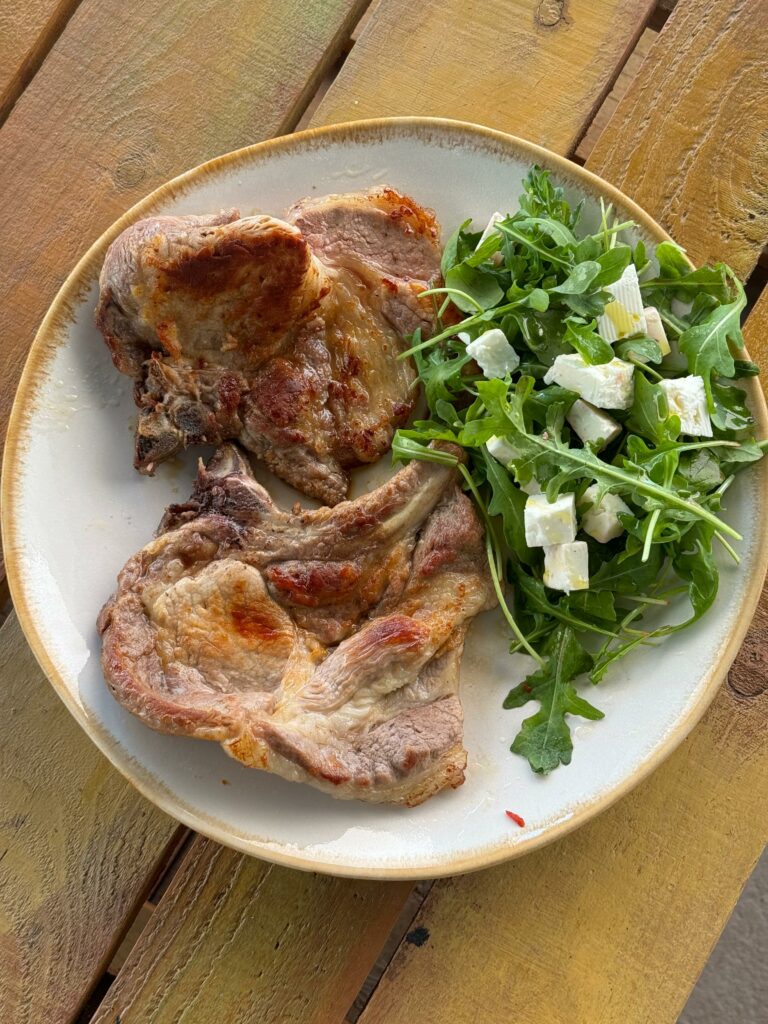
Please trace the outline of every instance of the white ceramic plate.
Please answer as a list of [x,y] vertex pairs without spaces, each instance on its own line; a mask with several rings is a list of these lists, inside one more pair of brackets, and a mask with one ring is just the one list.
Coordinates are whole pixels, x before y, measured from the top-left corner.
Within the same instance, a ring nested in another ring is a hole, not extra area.
[[[148,798],[193,828],[240,850],[288,865],[338,874],[381,878],[433,876],[471,870],[524,853],[584,822],[624,793],[669,754],[700,717],[734,657],[756,604],[765,568],[765,468],[746,473],[728,494],[726,517],[744,536],[740,569],[724,561],[718,605],[704,622],[652,650],[642,650],[620,663],[593,698],[606,713],[604,722],[576,724],[573,763],[545,778],[536,777],[508,746],[530,708],[505,713],[500,702],[525,669],[525,659],[506,655],[507,632],[497,611],[485,614],[472,626],[461,672],[469,761],[465,785],[413,809],[340,802],[316,791],[239,765],[213,743],[161,735],[148,729],[113,700],[102,679],[95,619],[125,559],[149,540],[165,506],[188,496],[198,450],[146,479],[132,469],[134,411],[129,380],[115,371],[93,321],[98,273],[107,244],[130,222],[151,212],[207,212],[238,205],[244,213],[280,213],[298,197],[390,183],[435,209],[446,233],[471,214],[482,224],[494,209],[513,210],[525,172],[534,161],[550,167],[573,200],[586,198],[586,220],[595,222],[600,194],[637,222],[647,243],[666,237],[658,225],[622,195],[582,169],[525,142],[475,126],[427,119],[401,119],[338,126],[279,139],[219,158],[167,184],[130,211],[86,255],[62,288],[33,345],[14,408],[4,464],[3,533],[13,597],[24,631],[56,690],[93,741]],[[355,482],[358,491],[389,472],[388,459]],[[751,387],[752,404],[765,434],[765,409],[758,387]],[[527,825],[520,829],[504,815],[507,808],[523,816]],[[280,484],[278,499],[296,497]]]

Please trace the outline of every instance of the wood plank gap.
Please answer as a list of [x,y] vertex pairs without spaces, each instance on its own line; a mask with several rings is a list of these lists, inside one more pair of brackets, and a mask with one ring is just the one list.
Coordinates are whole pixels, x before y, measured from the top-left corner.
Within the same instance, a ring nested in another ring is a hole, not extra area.
[[314,70],[308,77],[303,89],[275,135],[277,136],[294,132],[302,121],[304,113],[311,104],[324,80],[329,76],[334,68],[331,81],[336,77],[353,45],[353,34],[360,23],[364,19],[372,0],[359,0],[351,8],[346,18],[342,21]]
[[[110,967],[118,955],[125,940],[147,903],[150,893],[156,888],[158,881],[164,874],[170,862],[174,860],[189,830],[179,825],[168,843],[162,857],[158,862],[153,873],[148,876],[138,892],[131,911],[126,914],[122,930],[116,934],[113,943],[105,949],[102,959],[103,970],[93,986],[83,992],[83,998],[77,1012],[81,1012],[90,1003],[95,992],[99,990],[102,984],[103,975],[108,973]],[[134,936],[131,945],[135,944],[143,930],[143,926]]]
[[572,155],[580,165],[584,164],[596,142],[609,120],[622,96],[626,93],[644,61],[659,30],[651,27],[652,14],[645,26],[640,28],[632,46],[627,51],[621,63],[617,65],[614,77],[587,121],[573,149]]
[[657,32],[661,30],[671,14],[677,0],[659,0],[648,21],[648,27]]
[[746,277],[744,284],[747,300],[747,306],[745,312],[745,317],[749,314],[768,287],[768,246],[766,246],[750,274]]
[[425,940],[426,936],[422,937],[418,930],[412,933],[411,928],[434,883],[433,879],[416,884],[383,946],[381,952],[359,991],[352,1006],[345,1016],[345,1024],[355,1024],[373,995],[383,975],[404,939],[418,945]]
[[4,123],[21,95],[32,80],[80,4],[81,0],[61,0],[45,24],[15,73],[10,79],[3,94],[0,98],[0,127]]
[[147,897],[148,902],[156,906],[165,893],[188,853],[196,836],[195,831],[183,827],[176,849],[169,857],[165,868],[159,873],[154,886]]

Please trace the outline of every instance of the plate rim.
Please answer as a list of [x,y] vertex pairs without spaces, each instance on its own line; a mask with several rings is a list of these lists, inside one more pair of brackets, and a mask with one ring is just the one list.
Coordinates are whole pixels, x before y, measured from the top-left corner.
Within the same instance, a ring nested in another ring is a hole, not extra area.
[[[758,603],[768,565],[768,544],[759,544],[756,560],[735,613],[735,627],[720,648],[714,663],[699,681],[698,695],[669,731],[627,778],[612,788],[574,806],[571,814],[527,839],[521,837],[513,843],[497,843],[470,854],[442,856],[433,862],[414,865],[356,865],[293,852],[288,846],[261,839],[247,839],[232,833],[220,822],[186,806],[161,779],[135,760],[107,728],[85,713],[52,662],[27,599],[18,537],[22,531],[15,511],[25,430],[37,383],[49,356],[61,344],[62,328],[100,268],[106,247],[131,223],[202,178],[216,174],[223,168],[249,164],[256,155],[279,153],[302,148],[310,141],[335,143],[377,137],[397,129],[451,132],[499,144],[590,186],[590,190],[622,204],[645,231],[659,242],[671,236],[630,197],[591,171],[550,150],[512,134],[458,119],[412,116],[350,121],[313,128],[242,147],[204,162],[163,183],[132,206],[91,244],[61,285],[31,343],[9,417],[0,488],[2,538],[10,592],[19,624],[41,669],[77,723],[113,765],[146,798],[179,822],[224,845],[279,865],[341,877],[383,880],[417,880],[470,872],[511,860],[540,848],[566,835],[610,807],[651,774],[681,743],[707,710],[742,644]],[[759,434],[768,437],[768,408],[756,377],[745,382]],[[768,458],[760,464],[756,536],[765,533],[768,522]]]

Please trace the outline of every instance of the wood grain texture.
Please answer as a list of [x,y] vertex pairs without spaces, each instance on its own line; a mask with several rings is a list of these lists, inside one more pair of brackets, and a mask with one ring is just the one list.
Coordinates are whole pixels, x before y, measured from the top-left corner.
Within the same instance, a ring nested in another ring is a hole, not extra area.
[[104,1001],[92,1024],[182,1024],[212,1021],[236,1024],[334,1024],[342,1021],[411,889],[409,883],[381,883],[335,879],[300,873],[247,858],[198,838]]
[[421,4],[405,0],[380,0],[344,67],[315,114],[314,125],[374,116],[431,115],[478,121],[493,128],[510,131],[562,153],[570,152],[612,83],[654,5],[652,0],[492,0],[469,7],[463,0]]
[[0,673],[2,700],[0,727],[0,1021],[16,1024],[60,1023],[71,1020],[106,964],[174,843],[178,825],[152,806],[115,772],[79,728],[42,675],[13,616],[0,629]]
[[3,230],[0,234],[0,293],[2,297],[3,357],[0,367],[0,443],[4,434],[12,398],[30,342],[60,283],[87,246],[125,209],[166,179],[213,156],[292,129],[321,75],[340,50],[367,0],[283,0],[279,3],[253,3],[248,0],[146,0],[140,4],[111,0],[83,0],[38,74],[22,96],[0,132],[0,194],[3,198]]
[[50,49],[80,0],[24,0],[23,4],[15,0],[0,0],[0,125],[4,121],[8,113]]
[[586,165],[622,189],[661,221],[674,237],[684,242],[695,262],[725,260],[744,278],[751,272],[768,237],[768,192],[764,170],[768,164],[768,75],[765,55],[768,36],[768,0],[733,0],[724,4],[705,0],[687,0],[677,5],[636,77],[591,154]]

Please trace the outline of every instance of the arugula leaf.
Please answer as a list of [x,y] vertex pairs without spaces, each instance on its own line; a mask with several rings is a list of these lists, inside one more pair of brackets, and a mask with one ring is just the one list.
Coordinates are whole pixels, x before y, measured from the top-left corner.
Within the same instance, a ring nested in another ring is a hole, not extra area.
[[590,591],[600,592],[606,590],[625,595],[635,595],[643,593],[656,582],[660,574],[664,557],[662,551],[657,547],[652,547],[649,559],[643,563],[640,552],[627,558],[623,552],[603,563],[590,579]]
[[735,359],[734,361],[736,378],[741,378],[757,376],[760,374],[760,369],[757,364],[749,360]]
[[699,449],[691,452],[686,452],[681,456],[678,468],[679,472],[686,480],[697,488],[708,491],[719,487],[725,478],[719,460],[714,452],[706,449]]
[[488,513],[493,516],[500,515],[503,525],[504,535],[509,547],[522,562],[531,565],[537,557],[527,544],[524,525],[524,507],[528,496],[513,484],[508,473],[499,462],[484,449],[482,453],[485,465],[486,478],[491,488],[491,498],[488,504]]
[[538,356],[545,365],[551,366],[557,356],[569,352],[569,346],[564,342],[561,313],[554,310],[536,314],[533,310],[523,309],[518,309],[509,314],[518,324],[523,339],[530,350]]
[[658,444],[668,440],[674,440],[680,432],[680,421],[678,416],[670,417],[667,398],[661,387],[652,383],[641,373],[636,373],[633,403],[626,423],[627,429]]
[[676,280],[688,274],[691,270],[691,265],[683,248],[673,241],[663,241],[656,246],[655,255],[659,266],[660,278]]
[[711,388],[714,409],[711,415],[712,422],[717,430],[718,436],[739,439],[746,437],[754,425],[754,420],[748,408],[744,391],[739,387],[723,385],[713,381]]
[[740,283],[734,278],[738,294],[734,301],[715,307],[703,321],[683,332],[678,341],[680,352],[686,356],[690,374],[703,376],[710,414],[715,411],[711,382],[712,373],[733,377],[735,372],[734,360],[729,347],[729,341],[742,350],[744,346],[744,340],[740,328],[740,315],[746,304],[746,297]]
[[620,341],[614,347],[614,354],[618,357],[625,360],[634,359],[639,362],[658,364],[662,362],[662,355],[658,344],[652,337],[638,336]]
[[549,238],[559,247],[575,247],[577,241],[568,227],[563,223],[550,217],[537,217],[533,216],[525,217],[516,216],[513,221],[516,228],[523,230],[537,227],[541,233]]
[[452,403],[462,388],[461,369],[472,360],[465,352],[448,359],[449,353],[442,349],[434,349],[426,357],[417,351],[414,356],[420,378],[424,386],[426,399],[430,410],[434,412],[438,401]]
[[719,576],[712,551],[713,528],[709,524],[697,523],[685,534],[685,546],[674,555],[672,564],[678,575],[688,583],[688,595],[694,614],[684,625],[689,625],[698,620],[711,606],[717,594],[719,581]]
[[598,335],[596,331],[596,322],[585,323],[581,320],[570,316],[565,322],[566,326],[566,339],[589,365],[604,364],[610,362],[614,356],[614,351],[610,344]]
[[459,254],[459,248],[463,235],[471,224],[471,219],[467,219],[456,229],[446,242],[441,259],[441,272],[444,279],[448,272],[456,263],[460,262],[462,258]]
[[547,774],[562,764],[567,765],[571,760],[573,745],[566,715],[574,715],[595,721],[604,717],[603,713],[581,697],[572,684],[572,680],[591,669],[594,661],[568,626],[560,625],[552,634],[544,648],[547,658],[544,666],[534,672],[508,694],[503,706],[508,709],[524,706],[530,699],[539,701],[541,710],[524,721],[511,747],[511,751],[526,757],[533,771],[539,774]]
[[469,297],[469,301],[459,294],[451,294],[452,302],[464,312],[476,312],[478,305],[482,310],[487,310],[498,304],[505,294],[492,274],[470,266],[464,262],[453,266],[445,275],[446,288],[453,289]]
[[650,262],[649,258],[647,257],[645,244],[641,238],[636,244],[632,252],[632,261],[635,265],[638,275],[649,266]]
[[601,289],[619,279],[630,262],[632,257],[632,251],[628,245],[619,244],[596,257],[596,262],[600,269],[598,273],[591,282],[592,289]]
[[455,456],[438,448],[432,447],[418,440],[406,436],[406,432],[398,430],[395,435],[392,445],[392,457],[394,462],[416,459],[447,465],[457,465],[458,461]]
[[567,295],[581,295],[590,287],[600,272],[600,265],[595,261],[584,261],[573,267],[568,276],[562,283],[551,289],[552,293]]

